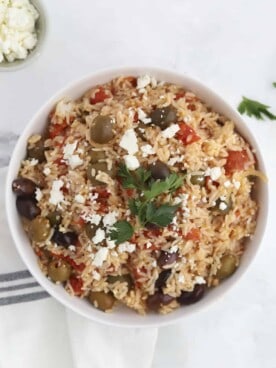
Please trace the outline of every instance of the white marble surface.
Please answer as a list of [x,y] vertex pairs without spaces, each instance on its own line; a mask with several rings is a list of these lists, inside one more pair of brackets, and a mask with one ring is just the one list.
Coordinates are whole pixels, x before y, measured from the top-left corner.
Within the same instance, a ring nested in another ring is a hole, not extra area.
[[[261,100],[273,106],[276,113],[276,90],[272,88],[271,82],[276,80],[276,23],[276,0],[223,0],[150,0],[130,1],[124,0],[78,1],[72,0],[43,0],[49,15],[47,44],[40,58],[26,68],[15,72],[0,72],[1,117],[0,122],[0,166],[6,165],[17,137],[38,107],[57,90],[72,80],[103,67],[127,65],[148,65],[166,67],[195,76],[217,91],[231,103],[236,106],[242,95]],[[274,271],[276,256],[273,223],[276,213],[273,207],[276,203],[275,190],[271,190],[271,209],[268,227],[260,254],[245,277],[224,299],[208,310],[175,326],[160,329],[152,367],[201,368],[208,366],[215,368],[246,368],[276,368],[275,344],[276,334],[276,292]],[[253,119],[245,118],[262,147],[270,179],[270,188],[276,188],[276,157],[275,152],[276,122],[258,122]]]

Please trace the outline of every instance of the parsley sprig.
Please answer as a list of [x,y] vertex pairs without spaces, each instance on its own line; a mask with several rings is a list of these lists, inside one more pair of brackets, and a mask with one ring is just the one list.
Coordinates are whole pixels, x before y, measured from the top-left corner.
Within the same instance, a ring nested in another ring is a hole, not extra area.
[[265,116],[269,118],[271,120],[276,120],[276,116],[271,113],[271,112],[267,110],[271,107],[255,100],[252,100],[245,97],[243,97],[243,99],[241,103],[240,103],[238,107],[238,111],[242,114],[247,114],[249,117],[254,116],[259,120],[263,120]]
[[[137,216],[141,227],[152,224],[162,227],[168,226],[172,221],[179,206],[168,203],[161,204],[157,203],[157,197],[164,193],[169,193],[173,192],[183,185],[184,177],[174,173],[170,174],[165,180],[151,180],[151,172],[141,167],[134,171],[129,171],[125,164],[121,163],[119,166],[118,175],[121,180],[123,188],[128,189],[135,189],[137,192],[136,197],[129,199],[128,204],[132,215]],[[115,222],[113,229],[110,233],[111,239],[116,241],[116,244],[119,244],[130,239],[135,231],[132,226],[128,221],[124,220]]]

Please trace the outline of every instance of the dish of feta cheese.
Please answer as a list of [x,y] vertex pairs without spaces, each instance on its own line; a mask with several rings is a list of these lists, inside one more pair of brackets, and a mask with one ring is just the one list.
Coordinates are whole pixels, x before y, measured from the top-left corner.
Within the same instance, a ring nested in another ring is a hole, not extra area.
[[76,101],[65,99],[58,102],[49,115],[43,134],[33,134],[28,140],[25,159],[21,163],[18,175],[12,185],[19,215],[43,273],[52,281],[63,285],[70,294],[84,299],[100,310],[109,312],[120,303],[142,314],[156,312],[164,314],[201,300],[210,288],[216,287],[235,272],[246,249],[246,240],[254,235],[258,206],[252,194],[257,178],[262,176],[257,167],[254,151],[243,137],[236,131],[234,122],[210,108],[193,93],[180,86],[159,81],[148,75],[138,77],[122,76],[101,85],[94,86]]
[[34,49],[37,43],[37,38],[36,23],[39,17],[39,13],[29,0],[1,0],[0,3],[0,66],[2,62],[12,62],[18,59],[26,59],[30,51]]

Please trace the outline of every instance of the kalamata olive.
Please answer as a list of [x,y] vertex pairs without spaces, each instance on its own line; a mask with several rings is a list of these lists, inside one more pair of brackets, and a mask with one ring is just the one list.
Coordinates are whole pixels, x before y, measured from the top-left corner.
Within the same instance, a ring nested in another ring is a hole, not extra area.
[[51,226],[55,227],[59,225],[60,225],[60,224],[62,220],[61,213],[58,211],[52,211],[54,212],[50,212],[47,217],[50,222]]
[[71,273],[71,267],[68,263],[61,259],[55,259],[50,262],[48,266],[48,276],[50,277],[52,281],[57,282],[63,282],[67,281],[70,277]]
[[113,127],[113,123],[111,117],[107,116],[98,115],[94,120],[90,129],[90,139],[97,143],[102,144],[109,142],[114,136]]
[[147,229],[152,231],[160,229],[160,226],[157,225],[153,223],[148,222],[148,223],[145,224],[145,226]]
[[149,169],[151,173],[152,178],[156,180],[159,179],[166,179],[170,174],[171,173],[170,170],[166,164],[158,160],[157,161],[149,166]]
[[236,271],[237,267],[237,259],[234,255],[228,254],[226,254],[220,259],[221,265],[217,272],[216,277],[221,280],[226,278],[230,276]]
[[35,159],[39,161],[39,163],[41,163],[45,161],[45,151],[44,144],[43,140],[39,140],[39,141],[35,143],[35,145],[29,148],[28,146],[27,151],[27,157],[31,159]]
[[159,309],[162,305],[167,305],[173,301],[174,299],[175,298],[167,294],[163,294],[162,292],[158,291],[151,295],[149,296],[146,302],[148,309],[151,310],[155,311]]
[[74,232],[70,231],[64,233],[57,230],[56,229],[52,237],[52,241],[58,245],[60,245],[66,247],[70,246],[71,245],[76,245],[78,239],[78,235]]
[[31,196],[35,194],[36,186],[36,184],[32,181],[30,179],[24,178],[16,178],[12,183],[12,189],[15,194],[19,196],[24,196],[26,197]]
[[49,220],[45,218],[39,216],[30,222],[29,229],[29,235],[31,240],[35,242],[42,242],[46,241],[49,237],[51,233],[51,228]]
[[97,151],[91,150],[89,153],[90,158],[90,162],[92,163],[96,163],[100,161],[98,160],[102,160],[106,159],[106,153],[103,151]]
[[41,211],[37,204],[36,200],[33,198],[23,197],[19,196],[21,197],[17,197],[16,201],[16,205],[18,213],[22,216],[30,220],[32,220],[39,215],[40,215]]
[[196,284],[194,287],[193,291],[183,291],[179,297],[177,299],[180,305],[187,305],[195,303],[202,299],[205,293],[206,289],[206,285],[204,284]]
[[85,232],[87,236],[90,240],[94,237],[98,228],[99,227],[94,224],[88,223],[85,225]]
[[103,311],[110,310],[111,310],[115,302],[115,299],[112,293],[96,292],[92,292],[92,290],[89,294],[88,299],[92,305],[93,305],[97,308]]
[[162,268],[166,268],[174,263],[178,258],[178,253],[176,252],[171,253],[166,251],[161,251],[160,255],[157,261],[158,266]]
[[151,112],[150,116],[151,120],[152,123],[159,126],[162,130],[168,127],[171,123],[175,123],[177,120],[177,112],[175,108],[171,105],[168,105],[170,106],[159,108],[157,108]]
[[206,185],[205,184],[206,178],[204,174],[198,174],[196,175],[192,175],[190,179],[190,182],[194,185],[198,185],[202,187]]
[[232,202],[230,198],[227,200],[228,199],[223,200],[220,198],[219,197],[216,201],[215,206],[211,207],[211,210],[216,212],[220,214],[228,214],[232,208]]
[[123,283],[123,282],[127,283],[127,284],[129,290],[133,285],[133,281],[129,273],[124,275],[118,275],[114,276],[110,275],[107,277],[107,282],[111,284],[115,284],[113,283],[118,282]]
[[167,281],[171,274],[171,269],[166,269],[168,270],[165,270],[160,273],[158,278],[155,283],[155,287],[158,289],[159,289],[163,288],[166,284]]

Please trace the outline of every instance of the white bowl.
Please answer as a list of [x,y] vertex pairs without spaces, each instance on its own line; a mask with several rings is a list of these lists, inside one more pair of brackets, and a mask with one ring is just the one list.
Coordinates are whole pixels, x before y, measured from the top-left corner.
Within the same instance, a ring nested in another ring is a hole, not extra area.
[[69,295],[62,286],[55,285],[44,276],[38,265],[36,256],[22,227],[15,205],[15,197],[11,189],[12,180],[17,177],[21,160],[25,157],[27,139],[31,134],[42,132],[48,115],[57,101],[64,97],[75,99],[79,97],[92,86],[104,83],[119,75],[132,75],[137,76],[149,73],[157,79],[178,84],[193,92],[214,109],[234,121],[239,132],[255,149],[260,171],[265,172],[265,166],[257,143],[238,113],[220,97],[201,83],[187,76],[174,72],[156,68],[132,67],[129,68],[111,69],[97,72],[72,83],[60,91],[44,104],[29,123],[21,135],[14,150],[9,166],[6,185],[6,204],[7,217],[13,239],[18,251],[27,267],[39,283],[55,298],[67,307],[89,319],[109,325],[129,327],[140,327],[161,326],[173,323],[183,318],[187,318],[194,313],[202,310],[217,300],[229,290],[233,285],[237,283],[248,268],[260,247],[267,219],[268,207],[268,189],[266,184],[259,182],[257,190],[257,199],[260,206],[256,231],[253,239],[248,242],[247,250],[242,258],[240,266],[234,275],[215,288],[211,289],[201,301],[193,305],[183,307],[167,315],[150,314],[145,316],[140,316],[133,311],[123,307],[115,309],[113,313],[104,313],[94,308],[84,300]]

